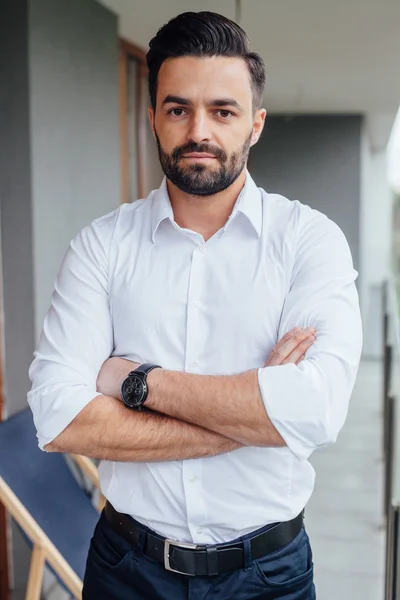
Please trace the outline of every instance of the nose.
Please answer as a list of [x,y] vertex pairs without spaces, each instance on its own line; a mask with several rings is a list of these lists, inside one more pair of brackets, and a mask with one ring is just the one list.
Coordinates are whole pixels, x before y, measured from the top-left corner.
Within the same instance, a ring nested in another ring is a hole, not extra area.
[[198,144],[211,141],[212,137],[211,130],[210,132],[209,122],[205,114],[197,114],[191,116],[189,127],[187,134],[188,140],[192,141]]

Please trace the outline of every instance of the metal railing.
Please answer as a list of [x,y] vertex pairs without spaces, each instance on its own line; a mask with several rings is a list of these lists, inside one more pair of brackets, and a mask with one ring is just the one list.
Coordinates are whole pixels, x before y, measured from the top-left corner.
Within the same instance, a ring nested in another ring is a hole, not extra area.
[[385,600],[400,600],[400,457],[400,429],[398,403],[400,395],[400,329],[396,289],[393,281],[385,281],[382,288],[383,338],[383,387],[382,391],[383,409],[383,445],[384,467],[384,514],[386,522],[386,561],[385,584]]

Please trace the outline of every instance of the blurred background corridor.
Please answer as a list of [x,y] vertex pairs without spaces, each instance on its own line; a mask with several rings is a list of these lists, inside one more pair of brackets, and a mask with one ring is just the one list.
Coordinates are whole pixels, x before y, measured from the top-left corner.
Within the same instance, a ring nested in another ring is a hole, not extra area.
[[[399,335],[400,229],[400,6],[399,0],[331,1],[325,0],[184,0],[3,0],[0,4],[0,194],[2,366],[0,402],[0,421],[19,414],[27,407],[28,370],[54,286],[54,280],[70,240],[90,221],[116,208],[122,202],[133,202],[160,185],[162,174],[147,118],[148,101],[146,55],[149,40],[164,23],[182,11],[212,10],[237,21],[248,34],[253,49],[262,55],[268,72],[264,105],[268,114],[263,136],[250,152],[249,170],[257,185],[320,210],[339,225],[348,240],[359,276],[357,282],[364,328],[364,353],[347,421],[336,445],[313,454],[311,461],[317,473],[315,492],[306,510],[306,524],[313,544],[317,600],[400,600],[400,434],[400,339]],[[27,591],[33,541],[10,516],[11,498],[7,510],[0,504],[0,600],[70,599],[73,592],[46,566],[42,592]],[[68,459],[68,468],[89,498],[95,487],[96,472]],[[0,427],[0,476],[3,459]],[[95,489],[92,503],[100,502]]]

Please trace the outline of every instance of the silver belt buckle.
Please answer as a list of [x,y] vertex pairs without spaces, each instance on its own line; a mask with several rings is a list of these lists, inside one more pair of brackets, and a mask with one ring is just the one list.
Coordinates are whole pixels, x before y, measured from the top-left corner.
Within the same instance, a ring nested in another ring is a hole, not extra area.
[[176,573],[191,576],[195,576],[190,574],[173,569],[170,564],[170,547],[173,546],[188,549],[197,549],[199,545],[191,543],[183,543],[169,539],[164,540],[164,566],[166,570]]

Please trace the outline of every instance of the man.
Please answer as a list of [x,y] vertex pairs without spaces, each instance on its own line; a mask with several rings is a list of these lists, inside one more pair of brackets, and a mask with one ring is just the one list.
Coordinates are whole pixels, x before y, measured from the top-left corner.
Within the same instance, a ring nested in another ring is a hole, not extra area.
[[249,150],[260,137],[267,112],[261,106],[265,76],[262,59],[250,50],[244,31],[232,21],[211,12],[183,13],[164,26],[151,41],[147,57],[151,103],[149,115],[165,177],[161,187],[143,200],[124,206],[87,226],[72,242],[63,263],[30,374],[33,384],[29,397],[41,447],[47,451],[72,452],[102,459],[99,476],[107,503],[91,541],[82,597],[95,600],[266,599],[310,600],[315,598],[311,549],[303,524],[303,512],[313,490],[314,472],[307,459],[315,449],[334,442],[344,422],[359,363],[362,339],[355,272],[347,243],[340,229],[326,217],[309,207],[257,188],[246,169]]

